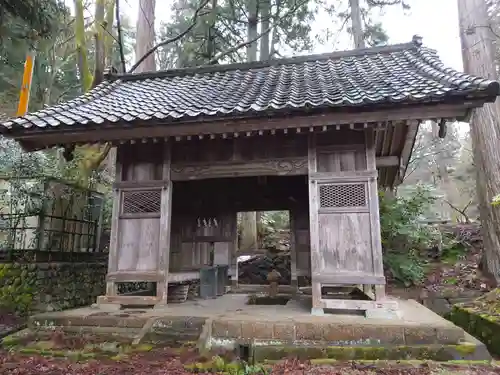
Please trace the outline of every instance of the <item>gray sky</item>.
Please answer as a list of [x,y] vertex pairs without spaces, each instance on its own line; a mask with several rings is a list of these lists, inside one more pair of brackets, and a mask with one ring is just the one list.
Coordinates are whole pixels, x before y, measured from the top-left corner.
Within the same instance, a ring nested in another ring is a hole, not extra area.
[[[427,46],[437,50],[445,65],[460,70],[462,69],[462,62],[458,29],[458,17],[456,0],[408,0],[412,8],[406,15],[400,7],[392,6],[379,16],[390,38],[390,43],[403,43],[411,41],[413,35],[417,34],[423,37],[423,43]],[[156,23],[169,20],[171,0],[156,0]],[[120,4],[122,11],[129,15],[134,26],[137,18],[139,0],[122,0]],[[348,49],[352,48],[350,41],[344,37],[340,40],[338,45],[333,47],[329,45],[317,45],[312,52],[317,53],[329,52],[335,49]],[[322,28],[329,27],[336,31],[335,25],[326,17],[318,16],[313,27],[314,32],[320,32]]]

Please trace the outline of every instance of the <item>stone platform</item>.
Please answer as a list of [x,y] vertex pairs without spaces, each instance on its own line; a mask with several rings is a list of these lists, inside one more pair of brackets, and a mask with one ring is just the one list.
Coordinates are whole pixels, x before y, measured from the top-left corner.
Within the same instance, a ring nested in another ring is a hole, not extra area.
[[327,358],[370,359],[365,357],[367,352],[382,359],[486,360],[491,358],[483,345],[458,327],[413,300],[398,300],[400,309],[398,318],[390,319],[365,318],[361,315],[333,314],[322,316],[311,316],[310,311],[311,302],[309,297],[299,297],[292,299],[285,305],[247,305],[248,295],[240,294],[228,294],[216,299],[192,301],[155,309],[125,309],[121,310],[90,307],[60,312],[45,313],[33,316],[28,323],[32,331],[45,332],[59,328],[67,332],[87,332],[97,335],[107,335],[118,340],[128,340],[135,343],[153,343],[172,345],[188,341],[197,343],[204,349],[247,350],[257,359],[277,359],[290,355]]

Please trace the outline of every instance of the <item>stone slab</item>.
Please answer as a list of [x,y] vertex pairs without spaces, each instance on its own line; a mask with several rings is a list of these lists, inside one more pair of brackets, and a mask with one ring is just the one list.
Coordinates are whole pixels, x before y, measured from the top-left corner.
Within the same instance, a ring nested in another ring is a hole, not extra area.
[[104,311],[100,309],[88,308],[40,314],[30,318],[30,326],[39,329],[44,326],[89,327],[114,327],[140,329],[152,318],[164,323],[162,328],[153,324],[150,332],[156,335],[166,335],[169,331],[175,336],[180,336],[182,332],[192,336],[201,330],[205,321],[210,318],[212,337],[252,340],[279,340],[287,342],[295,340],[313,340],[331,343],[335,345],[352,345],[360,342],[366,345],[381,345],[456,344],[464,338],[464,331],[413,300],[398,300],[400,315],[394,319],[367,318],[360,315],[344,315],[326,314],[322,316],[312,316],[310,312],[310,300],[298,298],[285,306],[246,305],[248,296],[243,294],[229,294],[216,299],[188,301],[181,304],[171,304],[162,308],[150,309],[126,309],[119,311]]
[[488,352],[484,350],[484,346],[471,343],[466,347],[455,345],[392,346],[361,346],[357,345],[349,346],[328,346],[315,344],[303,345],[274,345],[271,343],[260,342],[258,345],[254,345],[252,352],[252,358],[254,362],[274,361],[286,359],[291,357],[306,360],[315,360],[328,359],[345,361],[356,360],[420,360],[443,361],[462,360],[469,361],[476,360],[485,361],[492,360]]

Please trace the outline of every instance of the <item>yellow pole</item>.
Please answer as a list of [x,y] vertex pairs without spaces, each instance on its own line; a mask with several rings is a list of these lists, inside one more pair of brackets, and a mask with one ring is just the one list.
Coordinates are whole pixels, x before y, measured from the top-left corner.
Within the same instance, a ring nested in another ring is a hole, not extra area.
[[17,116],[22,116],[26,114],[28,110],[30,91],[33,73],[34,62],[35,58],[35,51],[30,51],[27,56],[25,63],[21,90],[20,95],[19,103],[17,112]]

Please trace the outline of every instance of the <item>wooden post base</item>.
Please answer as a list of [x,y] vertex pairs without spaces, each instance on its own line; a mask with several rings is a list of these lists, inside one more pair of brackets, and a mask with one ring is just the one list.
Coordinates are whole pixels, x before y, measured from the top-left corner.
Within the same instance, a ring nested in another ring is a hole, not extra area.
[[141,296],[119,295],[113,296],[99,296],[97,299],[97,306],[103,305],[107,305],[112,304],[130,306],[153,306],[160,302],[162,298],[150,296]]

